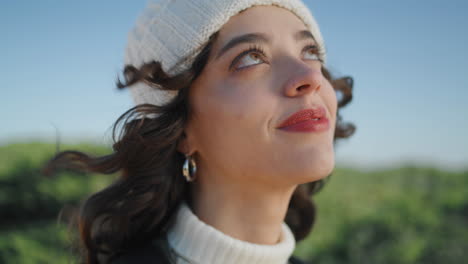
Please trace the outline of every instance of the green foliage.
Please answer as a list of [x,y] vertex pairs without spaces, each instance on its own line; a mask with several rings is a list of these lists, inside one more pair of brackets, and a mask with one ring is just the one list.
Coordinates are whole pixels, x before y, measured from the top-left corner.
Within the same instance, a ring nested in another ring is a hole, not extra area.
[[19,227],[0,231],[0,263],[22,263],[26,264],[47,263],[72,263],[71,252],[69,248],[70,240],[67,234],[67,228],[57,224],[52,220],[47,221],[40,221],[30,224],[24,224]]
[[[435,263],[462,263],[468,256],[468,172],[448,172],[430,168],[404,167],[395,169],[366,172],[348,169],[336,169],[323,190],[313,197],[318,209],[318,217],[309,237],[298,244],[295,254],[313,263],[336,264],[398,263],[402,264]],[[56,152],[54,144],[29,143],[7,145],[0,148],[0,263],[75,263],[71,248],[73,234],[62,219],[66,220],[71,208],[76,208],[82,200],[90,194],[108,185],[115,175],[97,175],[63,171],[52,177],[41,176],[40,169]],[[96,155],[102,155],[110,152],[109,148],[86,144],[64,146],[62,149],[73,149]]]
[[431,168],[404,167],[398,169],[382,171],[360,172],[351,170],[337,169],[326,186],[314,199],[318,208],[318,218],[311,234],[307,239],[299,244],[296,253],[312,263],[338,264],[395,263],[410,264],[421,263],[460,263],[468,256],[468,172],[446,172]]
[[[69,218],[70,214],[86,196],[106,186],[114,176],[110,175],[97,175],[65,171],[60,172],[52,177],[47,177],[41,173],[41,169],[50,158],[56,153],[55,146],[51,144],[35,143],[27,144],[11,144],[0,148],[0,263],[74,263],[71,253],[71,242],[73,238],[67,224],[59,216],[65,219]],[[84,151],[91,154],[100,155],[110,152],[107,148],[85,144],[65,146],[62,148]]]

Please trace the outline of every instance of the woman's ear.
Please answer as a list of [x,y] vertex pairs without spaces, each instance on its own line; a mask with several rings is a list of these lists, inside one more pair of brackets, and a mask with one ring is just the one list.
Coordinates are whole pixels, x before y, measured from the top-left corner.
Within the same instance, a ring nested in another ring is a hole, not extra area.
[[182,153],[188,155],[189,155],[195,152],[191,138],[191,137],[187,135],[186,131],[184,131],[182,136],[178,143],[177,150]]

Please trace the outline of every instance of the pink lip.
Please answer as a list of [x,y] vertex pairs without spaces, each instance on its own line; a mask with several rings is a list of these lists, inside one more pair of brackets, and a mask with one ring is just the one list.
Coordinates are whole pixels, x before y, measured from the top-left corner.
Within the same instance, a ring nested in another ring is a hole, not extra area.
[[277,128],[287,131],[294,132],[319,132],[328,130],[329,126],[329,121],[326,117],[326,110],[322,107],[301,110],[293,114],[280,124]]

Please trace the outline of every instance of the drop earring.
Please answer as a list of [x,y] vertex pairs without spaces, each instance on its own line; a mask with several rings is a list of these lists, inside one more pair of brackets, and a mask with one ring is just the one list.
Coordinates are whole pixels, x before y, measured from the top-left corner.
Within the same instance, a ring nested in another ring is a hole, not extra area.
[[185,178],[187,182],[192,182],[195,180],[196,176],[196,170],[197,170],[195,161],[193,157],[189,155],[185,155],[185,161],[183,165],[182,171]]

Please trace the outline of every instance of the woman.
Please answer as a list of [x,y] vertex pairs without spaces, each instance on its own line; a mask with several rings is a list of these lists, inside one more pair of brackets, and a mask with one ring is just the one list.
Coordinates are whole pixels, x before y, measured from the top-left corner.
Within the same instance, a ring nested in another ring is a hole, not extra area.
[[[101,173],[121,172],[121,176],[109,187],[91,196],[82,207],[79,217],[79,226],[87,263],[289,263],[302,263],[291,255],[297,242],[309,234],[314,221],[315,210],[309,196],[321,187],[324,179],[332,172],[334,165],[334,139],[348,137],[354,132],[354,126],[341,123],[337,109],[351,101],[352,80],[348,78],[334,80],[324,67],[325,55],[324,45],[317,23],[300,0],[247,0],[237,1],[217,0],[175,0],[150,3],[130,34],[126,57],[125,82],[117,83],[120,88],[128,87],[137,105],[119,118],[114,128],[123,127],[119,138],[113,146],[114,152],[108,156],[93,158],[83,153],[72,151],[62,152],[51,161],[49,168],[58,167],[78,168]],[[342,93],[338,102],[336,92]]]

